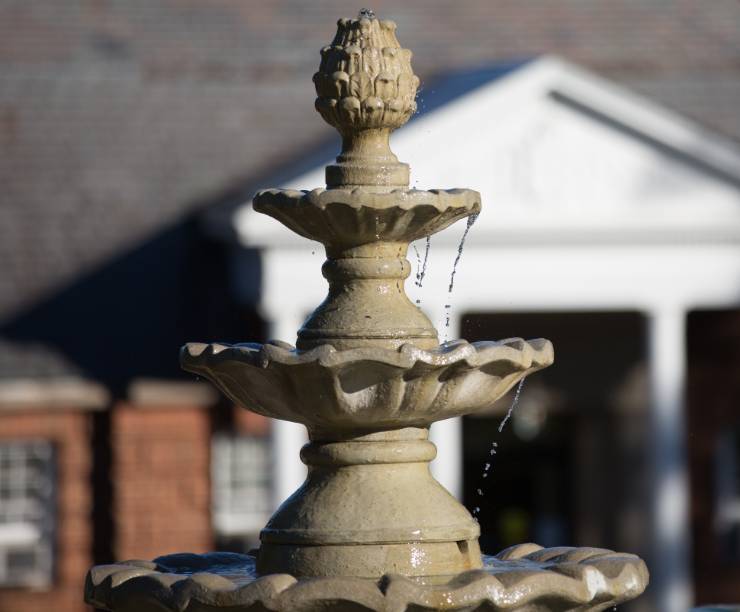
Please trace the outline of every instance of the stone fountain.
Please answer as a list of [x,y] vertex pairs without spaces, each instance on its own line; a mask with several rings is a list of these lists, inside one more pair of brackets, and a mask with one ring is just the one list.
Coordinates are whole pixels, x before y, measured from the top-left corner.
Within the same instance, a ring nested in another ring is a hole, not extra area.
[[409,188],[409,165],[399,162],[389,147],[389,134],[413,116],[419,79],[411,72],[411,52],[399,46],[393,21],[379,21],[367,10],[356,19],[341,19],[333,43],[321,50],[321,65],[314,77],[317,110],[342,136],[342,152],[326,170],[327,188],[304,191],[269,189],[254,196],[254,209],[275,218],[300,235],[324,244],[327,258],[321,269],[329,285],[328,295],[299,330],[295,347],[280,341],[257,344],[187,344],[181,352],[182,367],[212,381],[231,400],[262,415],[304,424],[311,438],[300,454],[309,471],[305,483],[277,510],[261,533],[261,546],[253,556],[222,553],[167,555],[152,562],[135,560],[92,568],[86,582],[86,600],[99,608],[116,611],[251,611],[602,610],[638,596],[647,587],[647,569],[639,557],[593,548],[542,548],[531,543],[515,546],[492,557],[482,556],[478,545],[479,525],[469,512],[432,477],[429,466],[437,451],[427,437],[432,422],[487,409],[524,377],[554,362],[550,341],[513,339],[471,343],[461,340],[439,344],[437,332],[423,311],[405,296],[404,282],[411,272],[406,256],[409,243],[437,232],[463,218],[473,219],[481,209],[480,194],[466,189],[423,191]]

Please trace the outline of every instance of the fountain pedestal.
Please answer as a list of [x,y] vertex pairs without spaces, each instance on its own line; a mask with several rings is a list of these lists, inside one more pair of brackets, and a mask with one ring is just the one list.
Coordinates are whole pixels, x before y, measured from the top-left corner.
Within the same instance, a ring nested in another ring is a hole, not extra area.
[[398,430],[359,435],[348,435],[341,441],[333,434],[328,442],[320,433],[312,433],[310,443],[302,449],[301,458],[308,466],[308,477],[305,484],[279,508],[260,535],[262,543],[257,559],[257,568],[260,573],[287,572],[295,576],[338,576],[377,577],[389,572],[412,576],[424,576],[432,573],[451,575],[483,566],[478,545],[479,526],[465,509],[430,475],[429,462],[436,456],[436,449],[428,439],[428,430],[423,428],[404,428]]
[[86,601],[113,612],[289,611],[293,612],[443,610],[571,611],[602,610],[638,596],[647,585],[647,569],[638,557],[593,548],[543,548],[526,543],[491,557],[482,557],[478,545],[479,526],[467,510],[433,478],[428,467],[437,450],[427,437],[430,423],[486,409],[526,376],[553,363],[553,347],[546,339],[440,343],[428,318],[405,295],[404,282],[411,270],[406,255],[409,242],[440,231],[461,218],[474,219],[481,207],[479,193],[465,189],[422,191],[408,188],[408,166],[398,161],[389,148],[389,134],[413,115],[418,79],[411,70],[411,52],[399,46],[393,21],[379,21],[365,10],[357,20],[340,19],[333,43],[321,50],[321,67],[314,76],[317,111],[342,135],[343,147],[336,163],[326,167],[327,189],[262,191],[254,197],[254,209],[272,216],[300,235],[324,243],[328,258],[322,270],[330,285],[327,297],[299,330],[296,348],[278,340],[262,344],[188,344],[181,352],[181,366],[212,381],[230,400],[260,414],[306,425],[310,439],[300,455],[309,468],[306,482],[280,506],[261,533],[257,555],[177,555],[92,568],[86,582]]

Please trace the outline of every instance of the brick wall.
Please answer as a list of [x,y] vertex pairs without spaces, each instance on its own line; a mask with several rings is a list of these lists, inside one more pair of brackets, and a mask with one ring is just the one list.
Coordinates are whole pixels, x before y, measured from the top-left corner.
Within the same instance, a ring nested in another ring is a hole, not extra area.
[[57,525],[56,574],[53,586],[48,590],[10,589],[0,589],[0,612],[79,612],[90,609],[82,603],[84,575],[92,563],[91,547],[92,527],[90,516],[92,508],[92,496],[90,484],[91,462],[90,440],[91,430],[91,416],[89,412],[56,408],[52,412],[35,410],[20,412],[0,412],[0,440],[44,439],[52,441],[56,445],[57,455]]
[[270,432],[271,420],[263,416],[245,409],[239,406],[233,406],[232,410],[233,422],[232,426],[236,432],[243,435],[264,436],[268,436]]
[[148,405],[121,403],[114,407],[111,428],[111,441],[113,457],[113,521],[115,526],[114,553],[117,559],[141,558],[146,559],[173,552],[203,552],[212,549],[212,534],[210,512],[210,448],[211,426],[209,409],[197,406]]

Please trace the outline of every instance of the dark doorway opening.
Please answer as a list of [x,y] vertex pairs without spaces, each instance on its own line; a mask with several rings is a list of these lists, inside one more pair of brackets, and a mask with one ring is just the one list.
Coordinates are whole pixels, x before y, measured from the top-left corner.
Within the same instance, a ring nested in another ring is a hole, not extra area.
[[[546,337],[555,345],[555,364],[526,380],[518,404],[502,433],[497,428],[511,405],[513,390],[488,414],[464,417],[464,501],[469,509],[479,508],[483,552],[494,553],[514,543],[533,541],[545,546],[572,545],[600,546],[640,553],[644,547],[647,526],[645,437],[647,430],[647,384],[646,379],[645,318],[637,312],[583,312],[575,313],[523,313],[467,314],[463,319],[462,336],[471,341],[521,336],[525,338]],[[486,463],[491,463],[487,477],[482,478]],[[493,441],[497,444],[494,455],[490,454]]]

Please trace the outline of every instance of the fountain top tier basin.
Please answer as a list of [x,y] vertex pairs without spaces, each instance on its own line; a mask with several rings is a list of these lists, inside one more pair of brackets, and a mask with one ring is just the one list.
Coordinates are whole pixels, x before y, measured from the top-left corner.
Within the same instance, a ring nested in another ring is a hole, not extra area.
[[[302,351],[330,345],[337,349],[374,348],[395,350],[406,343],[427,350],[436,350],[439,346],[437,331],[421,309],[409,300],[405,292],[404,282],[411,272],[411,265],[406,258],[409,242],[437,232],[468,216],[469,227],[480,211],[480,196],[477,191],[462,189],[440,190],[393,189],[385,191],[367,187],[316,189],[309,191],[271,189],[259,192],[253,200],[255,210],[273,217],[298,234],[324,244],[328,258],[321,270],[329,284],[329,293],[326,300],[317,308],[298,333],[297,348]],[[379,353],[378,361],[385,358]]]
[[435,190],[397,189],[376,192],[363,188],[314,189],[307,191],[270,189],[258,192],[253,201],[255,210],[273,217],[299,235],[323,243],[330,252],[338,256],[344,251],[358,246],[380,242],[406,244],[442,230],[461,218],[480,213],[481,199],[477,191],[466,189]]

